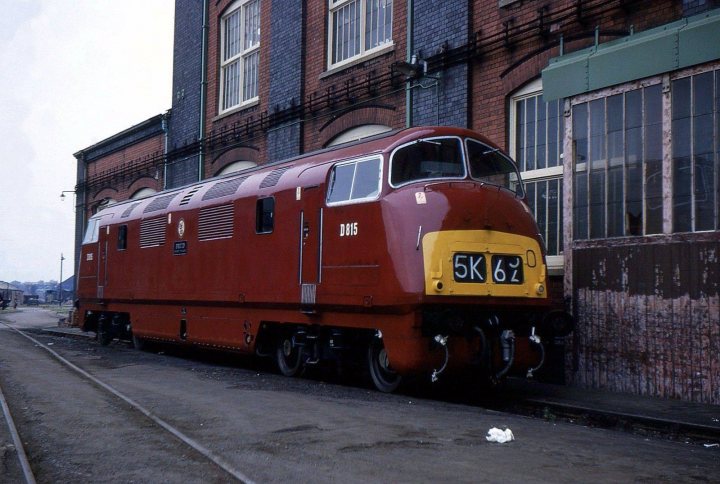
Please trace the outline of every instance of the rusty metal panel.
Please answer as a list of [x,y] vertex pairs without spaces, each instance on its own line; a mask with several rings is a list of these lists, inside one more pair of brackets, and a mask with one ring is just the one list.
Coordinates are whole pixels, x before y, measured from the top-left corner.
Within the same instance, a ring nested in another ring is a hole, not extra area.
[[718,262],[720,247],[717,234],[707,233],[644,238],[641,243],[627,239],[576,242],[573,252],[574,303],[578,324],[573,340],[573,373],[568,380],[583,386],[708,403],[720,404],[720,271]]

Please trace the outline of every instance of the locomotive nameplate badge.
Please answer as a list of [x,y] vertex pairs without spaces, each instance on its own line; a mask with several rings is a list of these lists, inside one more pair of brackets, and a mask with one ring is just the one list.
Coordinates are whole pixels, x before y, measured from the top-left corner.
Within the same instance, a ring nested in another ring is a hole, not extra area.
[[173,247],[173,255],[178,256],[187,254],[187,241],[175,241]]
[[184,235],[185,231],[185,222],[183,218],[179,218],[177,226],[177,233],[179,238],[182,239]]
[[418,205],[427,203],[426,196],[424,192],[416,192],[415,194],[416,202]]

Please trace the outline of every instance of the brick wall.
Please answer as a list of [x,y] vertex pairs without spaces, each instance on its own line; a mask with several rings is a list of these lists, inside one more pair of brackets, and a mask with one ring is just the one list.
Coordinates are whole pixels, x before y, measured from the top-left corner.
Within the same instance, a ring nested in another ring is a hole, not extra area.
[[[420,80],[413,91],[413,125],[445,125],[467,127],[469,107],[468,65],[459,65],[440,72],[437,80],[430,79]],[[467,43],[469,39],[470,15],[468,0],[455,0],[440,2],[429,0],[416,0],[414,12],[413,52],[424,58],[441,53],[446,49],[451,49]]]
[[[175,15],[172,99],[172,113],[169,119],[168,149],[171,153],[196,141],[200,133],[200,123],[202,67],[202,40],[203,0],[175,0]],[[196,154],[191,156],[170,156],[167,174],[167,188],[181,186],[198,180],[198,158]]]
[[[271,112],[284,109],[293,105],[302,104],[304,74],[303,64],[305,60],[302,47],[304,38],[303,22],[305,13],[305,2],[301,0],[273,0],[271,10],[269,48],[270,53],[269,69],[272,74],[269,79],[269,98],[271,105]],[[282,127],[276,127],[267,132],[267,161],[274,161],[299,155],[302,151],[300,119],[296,117],[287,121]]]
[[[128,200],[135,192],[142,188],[151,188],[156,191],[163,190],[163,173],[161,160],[164,147],[164,137],[161,133],[149,138],[138,142],[134,142],[125,147],[87,163],[86,174],[89,186],[86,202],[87,217],[97,210],[97,204],[107,197],[117,201]],[[126,170],[132,173],[108,183],[95,183],[96,179],[103,178],[114,171]],[[146,160],[153,156],[160,157],[160,162],[155,166],[139,170],[131,168],[135,166],[147,166]]]

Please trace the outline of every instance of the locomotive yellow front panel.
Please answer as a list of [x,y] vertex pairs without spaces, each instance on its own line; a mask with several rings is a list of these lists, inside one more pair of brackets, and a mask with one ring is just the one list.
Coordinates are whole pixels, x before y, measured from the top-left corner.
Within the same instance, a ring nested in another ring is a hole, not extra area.
[[540,246],[535,239],[519,235],[490,230],[467,230],[465,231],[442,231],[425,234],[422,240],[426,295],[444,296],[477,296],[547,298],[546,281],[546,270]]

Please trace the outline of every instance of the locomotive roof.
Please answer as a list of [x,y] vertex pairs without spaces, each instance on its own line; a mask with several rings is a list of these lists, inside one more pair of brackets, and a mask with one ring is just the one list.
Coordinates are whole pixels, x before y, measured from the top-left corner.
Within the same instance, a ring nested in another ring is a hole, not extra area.
[[[298,174],[309,167],[322,165],[360,156],[390,152],[398,146],[423,138],[442,136],[455,136],[472,137],[494,147],[497,146],[476,132],[462,128],[450,127],[416,127],[386,132],[366,138],[319,150],[302,154],[298,156],[223,175],[205,179],[183,186],[155,193],[142,198],[126,200],[107,207],[90,218],[111,216],[115,222],[123,221],[159,215],[180,205],[186,205],[192,195],[197,194],[207,200],[207,193],[220,183],[227,184],[229,188],[236,188],[230,194],[216,189],[216,195],[208,198],[218,198],[233,195],[242,182],[254,175],[267,174],[265,178],[272,178],[277,172],[276,179],[267,187],[274,187],[285,172],[296,171]],[[186,191],[185,197],[178,202],[177,195]],[[134,209],[142,205],[142,211]]]

